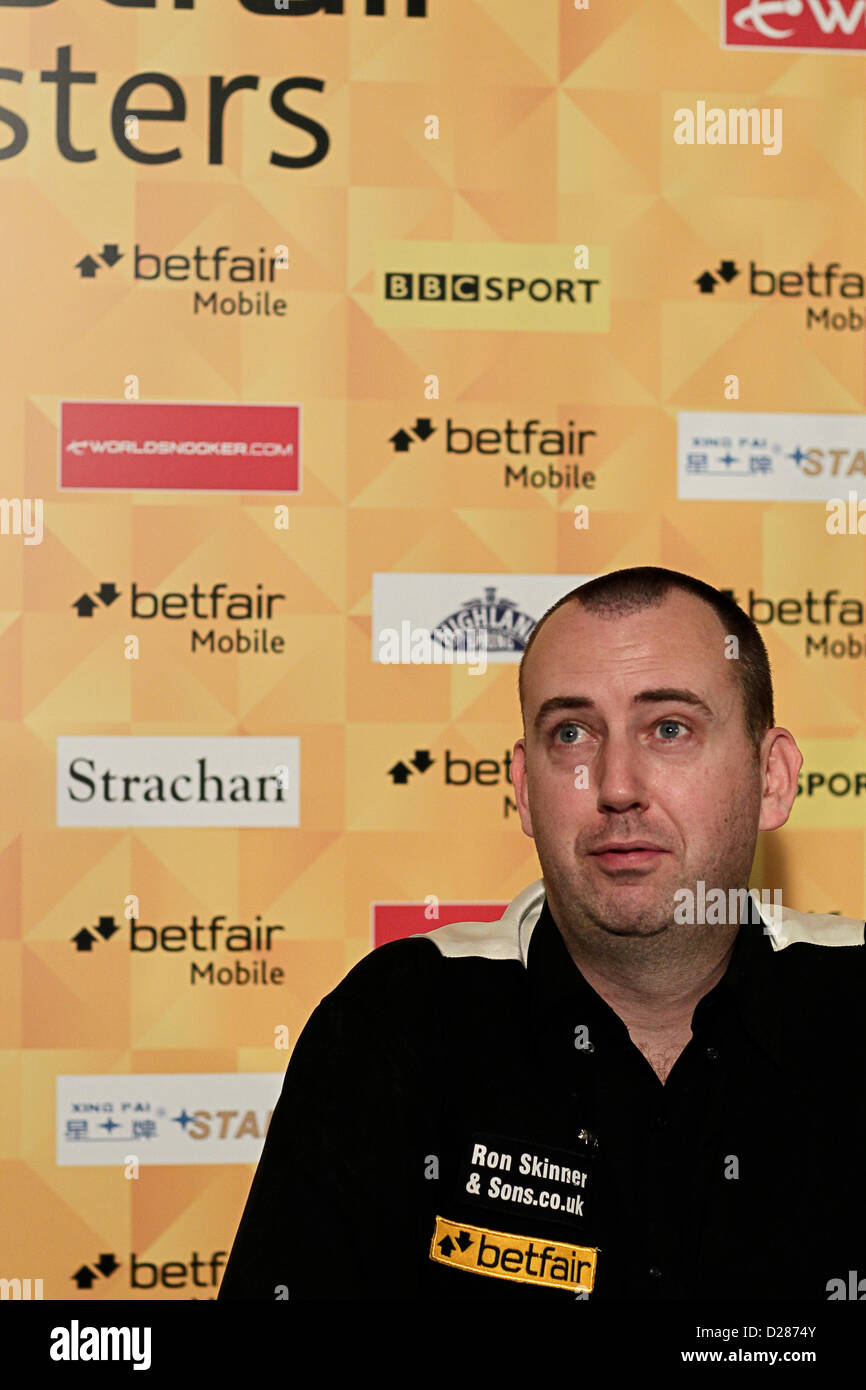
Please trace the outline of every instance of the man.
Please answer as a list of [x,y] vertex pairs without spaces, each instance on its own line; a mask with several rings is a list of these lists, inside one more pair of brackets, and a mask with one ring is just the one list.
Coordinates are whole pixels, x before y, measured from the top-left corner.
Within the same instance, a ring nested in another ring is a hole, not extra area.
[[385,946],[364,959],[317,1008],[295,1048],[224,1278],[220,1298],[368,1297],[590,1300],[708,1298],[828,1299],[831,1283],[866,1265],[863,997],[866,972],[863,921],[765,907],[745,895],[759,831],[782,827],[795,800],[802,758],[789,731],[775,726],[769,663],[758,629],[730,598],[687,575],[646,566],[600,577],[569,593],[535,625],[519,673],[524,735],[514,746],[512,776],[523,831],[534,839],[544,878],[515,897],[500,923],[450,926]]

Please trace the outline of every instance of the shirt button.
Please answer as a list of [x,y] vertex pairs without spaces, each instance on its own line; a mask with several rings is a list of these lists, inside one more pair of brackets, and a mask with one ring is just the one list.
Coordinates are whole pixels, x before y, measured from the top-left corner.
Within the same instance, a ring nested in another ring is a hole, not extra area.
[[662,1272],[659,1268],[655,1266],[651,1266],[648,1271],[648,1274],[650,1278],[657,1279],[662,1277]]
[[665,1128],[668,1124],[668,1118],[663,1114],[660,1113],[656,1115],[655,1122],[657,1128]]
[[714,1047],[710,1046],[706,1048],[706,1055],[709,1060],[715,1061],[719,1059],[721,1053]]

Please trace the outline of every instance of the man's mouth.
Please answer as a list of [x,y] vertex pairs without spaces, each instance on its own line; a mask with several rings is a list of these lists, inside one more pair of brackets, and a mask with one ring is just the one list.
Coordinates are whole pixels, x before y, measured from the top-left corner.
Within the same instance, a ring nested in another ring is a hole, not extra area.
[[591,857],[595,858],[605,867],[622,869],[648,866],[656,862],[660,856],[668,852],[650,842],[642,841],[632,842],[610,842],[591,852]]

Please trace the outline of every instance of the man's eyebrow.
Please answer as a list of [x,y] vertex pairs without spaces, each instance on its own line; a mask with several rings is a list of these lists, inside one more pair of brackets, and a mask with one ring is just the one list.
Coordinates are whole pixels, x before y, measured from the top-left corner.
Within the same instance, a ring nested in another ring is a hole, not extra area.
[[[677,703],[692,706],[712,720],[716,717],[715,713],[697,693],[686,688],[672,687],[660,687],[642,691],[633,698],[632,704]],[[541,704],[534,720],[534,729],[538,730],[549,714],[563,710],[575,711],[596,709],[595,703],[590,697],[579,695],[552,696]]]

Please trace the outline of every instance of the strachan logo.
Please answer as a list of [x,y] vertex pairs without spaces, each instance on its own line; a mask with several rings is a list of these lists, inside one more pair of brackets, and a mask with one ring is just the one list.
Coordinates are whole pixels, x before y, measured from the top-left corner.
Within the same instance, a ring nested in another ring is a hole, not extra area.
[[722,46],[739,48],[748,47],[776,48],[794,52],[820,50],[839,53],[853,53],[866,51],[866,0],[745,0],[721,0]]
[[208,737],[154,736],[59,736],[57,740],[57,822],[58,826],[298,827],[300,810],[300,740],[296,737],[220,736]]

